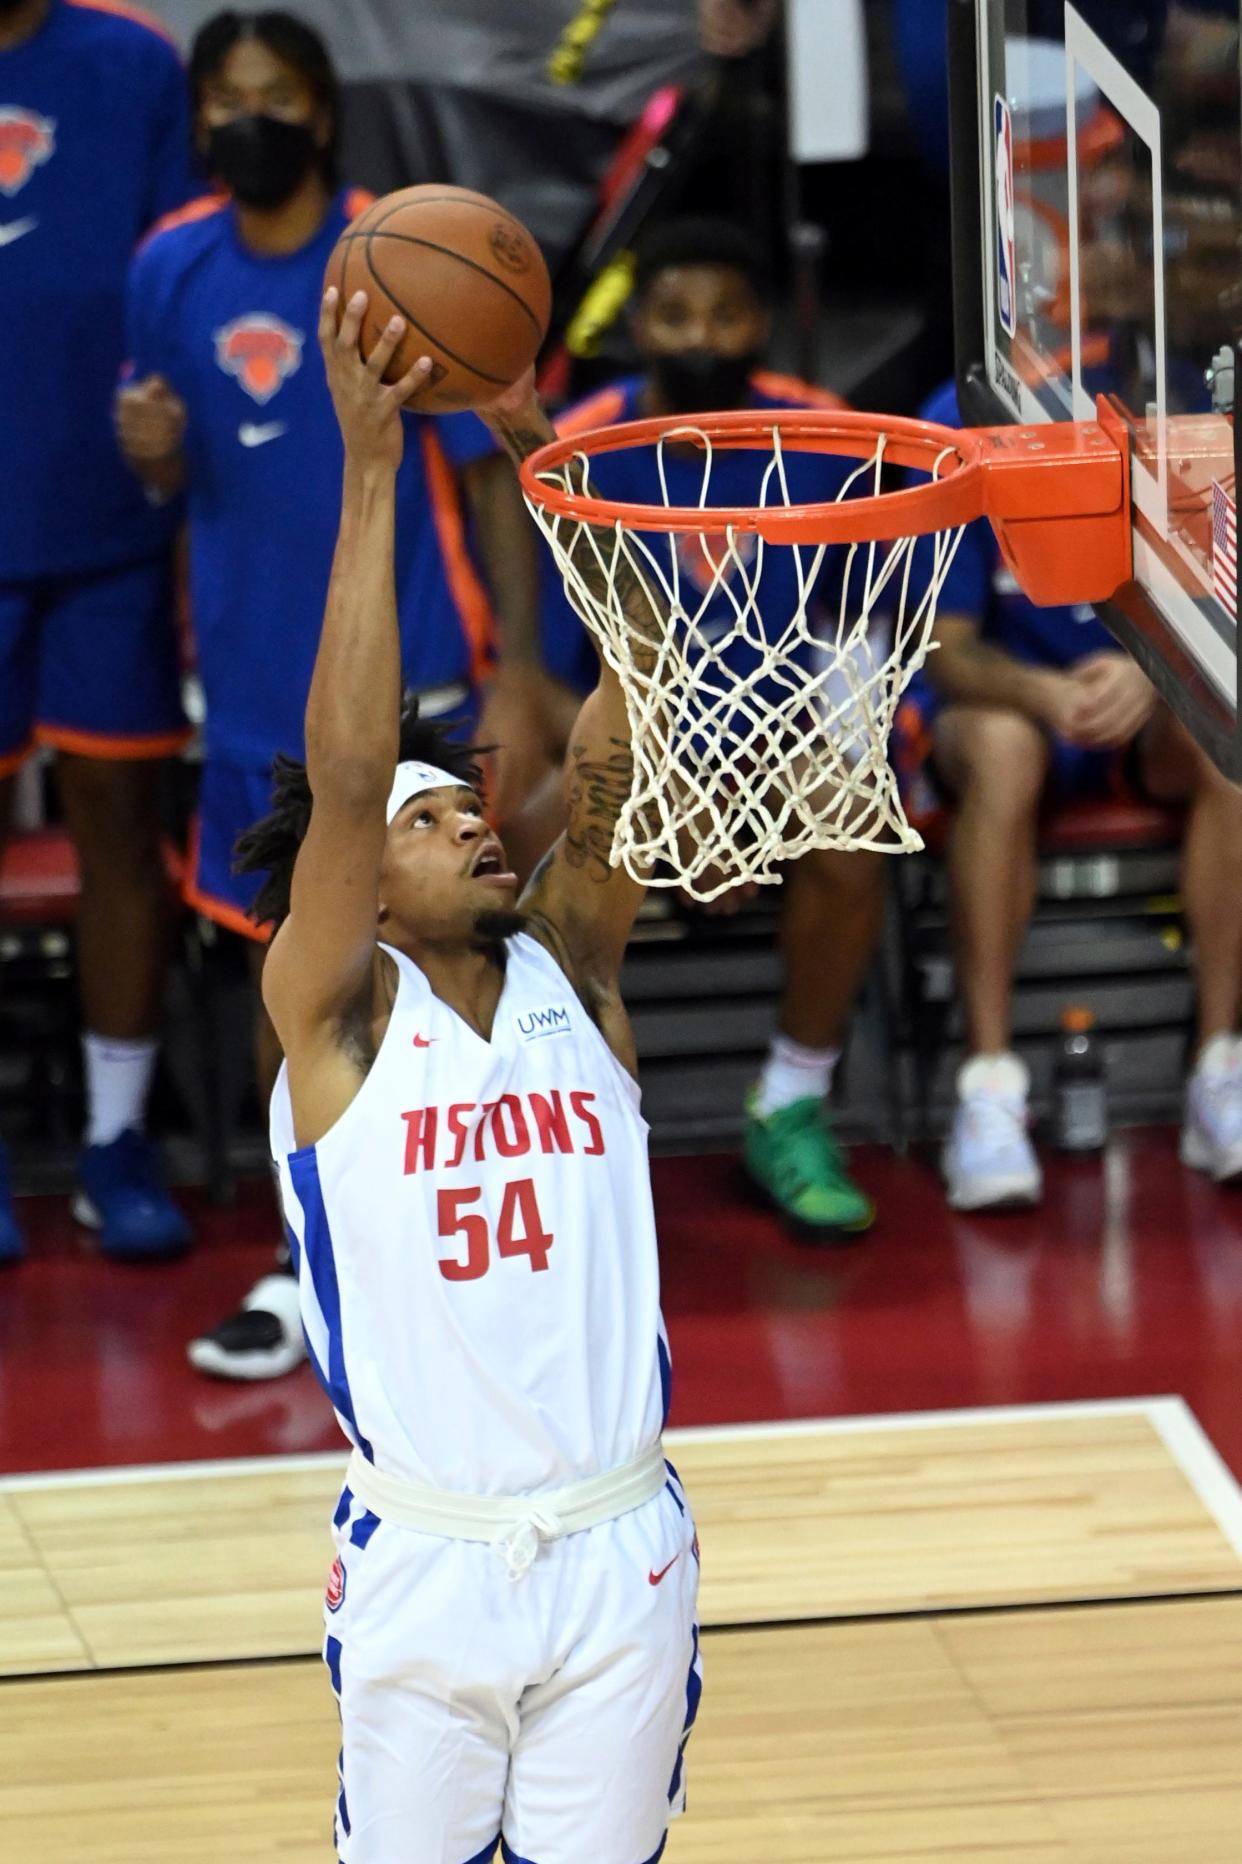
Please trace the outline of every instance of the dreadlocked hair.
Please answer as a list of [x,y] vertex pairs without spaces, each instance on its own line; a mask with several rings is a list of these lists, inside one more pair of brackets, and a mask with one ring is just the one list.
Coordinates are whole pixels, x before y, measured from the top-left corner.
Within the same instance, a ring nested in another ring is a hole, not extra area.
[[[272,811],[240,835],[234,847],[233,871],[238,874],[262,874],[266,877],[255,898],[250,915],[256,923],[277,929],[289,913],[293,868],[311,819],[313,796],[304,763],[279,753],[272,764]],[[420,719],[418,694],[405,694],[400,713],[398,762],[418,761],[435,765],[483,795],[481,760],[486,748],[461,743],[451,735],[452,727],[436,721]]]

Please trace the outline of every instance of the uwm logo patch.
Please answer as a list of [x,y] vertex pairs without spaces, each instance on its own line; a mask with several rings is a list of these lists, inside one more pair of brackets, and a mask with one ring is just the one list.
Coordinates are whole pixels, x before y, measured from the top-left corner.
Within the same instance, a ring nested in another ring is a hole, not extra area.
[[300,368],[304,338],[302,333],[271,314],[254,313],[238,318],[216,331],[214,337],[216,362],[225,373],[234,376],[255,402],[266,405],[280,389],[284,381]]
[[339,1557],[334,1559],[329,1573],[325,1597],[327,1609],[332,1612],[338,1611],[344,1599],[346,1583],[345,1571]]
[[550,1036],[569,1034],[571,1026],[569,1011],[563,1004],[526,1012],[516,1017],[515,1022],[519,1034],[526,1043]]
[[55,121],[17,106],[0,106],[0,193],[7,197],[15,196],[29,179],[34,169],[48,161],[55,149]]

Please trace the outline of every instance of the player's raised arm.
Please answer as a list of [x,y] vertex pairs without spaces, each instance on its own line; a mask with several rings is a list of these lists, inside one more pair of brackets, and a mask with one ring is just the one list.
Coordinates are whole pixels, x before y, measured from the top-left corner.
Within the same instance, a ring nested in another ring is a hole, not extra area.
[[[613,671],[601,658],[599,684],[584,702],[570,737],[566,763],[567,828],[535,872],[520,904],[536,925],[541,919],[551,925],[581,985],[610,985],[615,980],[644,889],[609,860],[616,823],[632,788],[634,765],[630,727],[622,687]],[[603,593],[609,579],[633,629],[635,662],[641,665],[642,642],[648,639],[653,663],[668,615],[655,591],[627,562],[612,569],[613,532],[584,526],[570,557],[587,586]],[[530,374],[481,413],[516,466],[556,436],[535,392]]]
[[354,293],[337,324],[337,293],[333,288],[323,300],[319,333],[332,398],[344,441],[344,468],[339,533],[306,715],[307,774],[313,799],[309,825],[294,867],[289,915],[274,939],[264,974],[264,997],[292,1069],[308,1045],[334,1040],[350,1007],[370,990],[376,942],[379,873],[386,832],[386,806],[397,762],[401,672],[393,560],[397,471],[403,454],[401,403],[425,381],[428,365],[424,357],[400,382],[386,387],[381,379],[406,327],[399,317],[389,323],[365,363],[357,348],[366,295]]

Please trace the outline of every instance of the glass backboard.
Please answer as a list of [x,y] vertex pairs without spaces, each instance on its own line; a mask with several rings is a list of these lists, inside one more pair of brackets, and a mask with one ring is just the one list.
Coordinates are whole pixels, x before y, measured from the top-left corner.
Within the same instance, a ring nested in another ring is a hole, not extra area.
[[1242,779],[1242,745],[1238,737],[1236,471],[1233,387],[1242,316],[1242,92],[1239,42],[1240,0],[950,0],[950,82],[953,143],[955,308],[958,373],[963,420],[969,424],[1092,419],[1101,393],[1123,417],[1130,441],[1134,532],[1134,583],[1100,613],[1223,767]]

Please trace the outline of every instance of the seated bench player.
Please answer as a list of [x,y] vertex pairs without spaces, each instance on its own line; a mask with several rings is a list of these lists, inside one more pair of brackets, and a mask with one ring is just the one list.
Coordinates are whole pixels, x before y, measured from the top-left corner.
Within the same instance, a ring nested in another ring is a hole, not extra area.
[[[784,973],[778,1025],[746,1109],[745,1158],[749,1173],[780,1212],[812,1235],[863,1231],[873,1220],[872,1202],[850,1177],[823,1110],[851,1010],[874,950],[883,909],[885,870],[881,853],[816,850],[791,865],[783,882],[781,940]],[[770,332],[771,279],[748,235],[726,220],[690,217],[667,221],[648,236],[638,254],[630,322],[642,372],[616,381],[564,413],[557,425],[562,436],[637,418],[743,407],[842,408],[840,397],[762,368],[762,357]],[[595,658],[588,634],[566,599],[550,555],[545,562],[541,603],[545,664],[560,681],[581,694],[593,683]],[[601,494],[636,503],[664,503],[656,451],[645,447],[593,459],[592,478]],[[733,506],[760,503],[765,457],[751,450],[713,455],[710,503]],[[790,452],[785,455],[792,504],[835,499],[849,466],[836,458]],[[761,616],[787,619],[797,599],[792,552],[776,549],[765,556],[758,596]],[[664,452],[669,504],[696,506],[702,491],[702,455]],[[711,574],[692,544],[682,541],[679,570],[691,584]],[[718,590],[704,623],[723,632],[736,618],[727,596]],[[546,797],[563,807],[554,784],[531,804],[532,816]]]
[[[199,156],[220,188],[162,224],[134,258],[129,283],[130,380],[118,397],[118,425],[130,463],[154,494],[184,492],[188,516],[190,607],[205,708],[205,754],[187,890],[187,903],[219,927],[249,940],[256,980],[267,938],[249,915],[259,883],[232,870],[237,837],[267,806],[274,755],[302,756],[304,714],[330,569],[343,464],[342,446],[314,337],[324,270],[337,238],[370,197],[339,184],[336,169],[339,84],[317,33],[289,14],[229,12],[205,22],[192,47],[189,78]],[[538,722],[524,701],[538,684],[521,649],[524,634],[537,645],[533,532],[505,461],[474,414],[411,417],[398,489],[403,519],[397,554],[403,681],[420,694],[424,717],[472,729],[485,685],[490,693],[487,732],[537,751]],[[263,1378],[292,1370],[305,1356],[293,1282],[280,1270],[260,1278],[239,1312],[190,1344],[193,1364],[220,1377]],[[262,1101],[269,1099],[281,1054],[256,997],[256,1060]],[[501,666],[494,664],[494,619],[499,623]]]
[[[1039,1200],[1041,1170],[1027,1130],[1028,1070],[1010,1048],[1012,978],[1035,899],[1037,818],[1044,801],[1131,793],[1187,805],[1181,890],[1196,957],[1198,1036],[1185,1098],[1182,1161],[1221,1182],[1242,1177],[1242,1042],[1238,1034],[1242,976],[1242,791],[1225,779],[1161,702],[1140,667],[1124,652],[1088,606],[1041,608],[1028,601],[1005,568],[992,529],[981,519],[966,530],[940,595],[935,651],[913,684],[898,720],[903,762],[925,750],[933,777],[955,801],[948,860],[954,961],[965,1018],[968,1054],[957,1078],[957,1104],[943,1159],[949,1203],[964,1211]],[[960,425],[955,388],[941,388],[921,411],[928,420]]]

